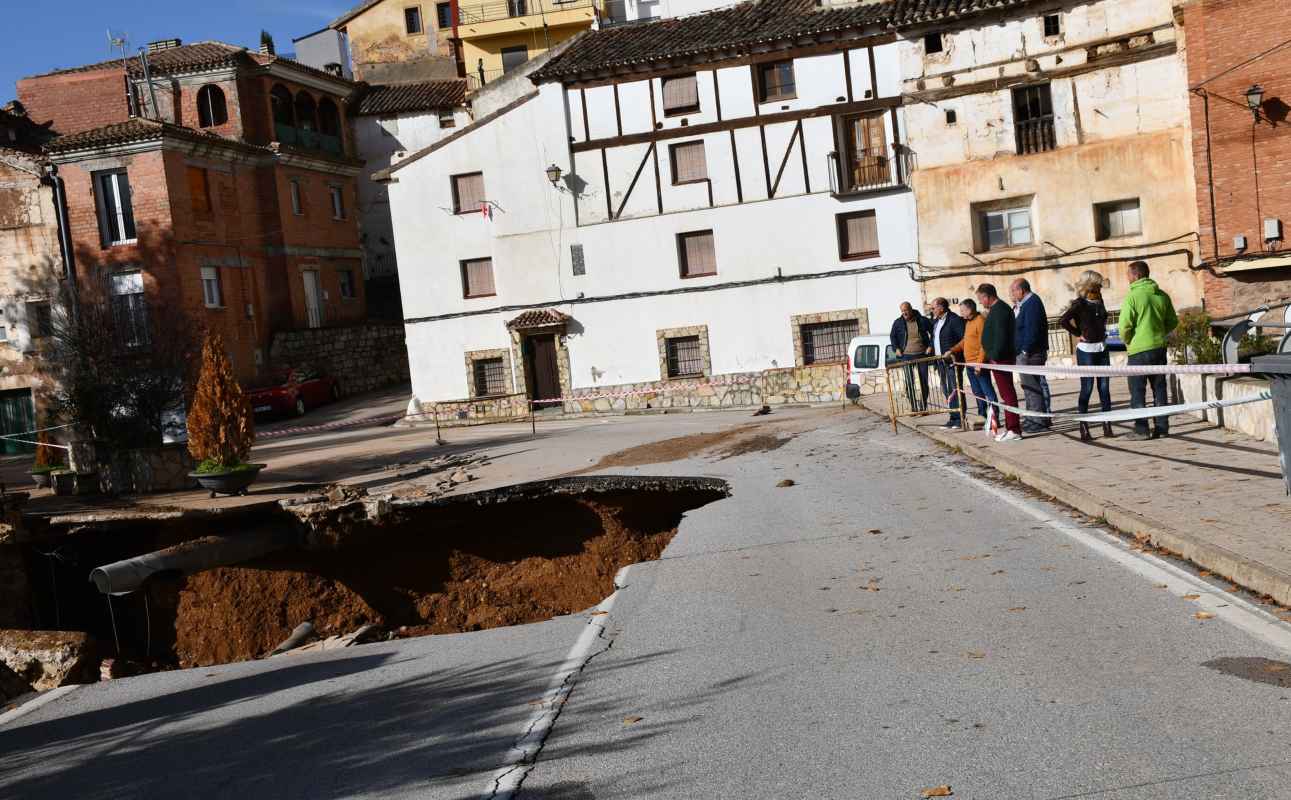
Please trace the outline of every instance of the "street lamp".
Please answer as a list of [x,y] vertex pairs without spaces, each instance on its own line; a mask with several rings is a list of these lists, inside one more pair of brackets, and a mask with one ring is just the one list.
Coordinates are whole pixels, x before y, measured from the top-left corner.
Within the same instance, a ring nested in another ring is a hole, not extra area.
[[1264,90],[1259,84],[1255,84],[1246,90],[1244,94],[1248,108],[1252,111],[1256,121],[1258,123],[1261,106],[1263,102]]
[[547,178],[553,186],[556,186],[560,179],[562,174],[561,168],[553,163],[545,170]]

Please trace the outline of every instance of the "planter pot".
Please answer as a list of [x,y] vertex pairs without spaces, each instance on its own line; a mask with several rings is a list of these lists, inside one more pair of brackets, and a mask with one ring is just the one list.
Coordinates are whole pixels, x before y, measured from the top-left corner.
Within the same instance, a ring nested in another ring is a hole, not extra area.
[[47,488],[51,486],[52,482],[50,472],[32,472],[31,475],[33,481],[38,488]]
[[72,472],[62,472],[60,473],[53,473],[50,475],[52,487],[55,495],[60,496],[70,496],[75,493],[76,485],[76,474]]
[[197,481],[201,488],[208,490],[212,499],[220,494],[231,495],[247,495],[246,489],[257,479],[260,472],[267,465],[261,464],[253,464],[247,468],[234,471],[210,473],[203,473],[193,472],[188,475]]

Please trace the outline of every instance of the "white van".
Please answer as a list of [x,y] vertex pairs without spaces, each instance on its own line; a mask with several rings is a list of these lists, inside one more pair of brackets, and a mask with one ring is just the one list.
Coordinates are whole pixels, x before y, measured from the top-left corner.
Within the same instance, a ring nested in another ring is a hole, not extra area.
[[856,400],[861,396],[861,386],[865,384],[867,375],[881,373],[889,362],[896,358],[888,336],[871,335],[853,337],[848,346],[848,379],[845,388],[846,398]]

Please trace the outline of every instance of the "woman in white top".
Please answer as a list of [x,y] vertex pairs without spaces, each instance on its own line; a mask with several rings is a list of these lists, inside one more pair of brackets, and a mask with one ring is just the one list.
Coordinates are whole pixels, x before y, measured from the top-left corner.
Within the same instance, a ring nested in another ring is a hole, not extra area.
[[[1110,364],[1110,356],[1106,344],[1106,332],[1107,312],[1100,292],[1105,282],[1103,276],[1094,271],[1085,271],[1076,284],[1077,296],[1060,319],[1060,325],[1076,338],[1076,363],[1080,366],[1106,366]],[[1105,412],[1111,410],[1110,377],[1082,377],[1078,403],[1079,413],[1088,413],[1090,400],[1093,389],[1097,385],[1101,408]],[[1110,423],[1103,423],[1104,436],[1113,436]],[[1088,438],[1088,426],[1082,422],[1081,427],[1082,438]]]

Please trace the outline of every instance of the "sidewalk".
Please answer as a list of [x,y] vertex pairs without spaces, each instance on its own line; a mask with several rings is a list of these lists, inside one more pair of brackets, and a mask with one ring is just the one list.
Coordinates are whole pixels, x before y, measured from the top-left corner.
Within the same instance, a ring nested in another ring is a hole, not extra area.
[[[1269,595],[1281,605],[1291,605],[1291,510],[1280,470],[1276,444],[1260,442],[1190,416],[1173,417],[1169,439],[1144,442],[1125,441],[1130,424],[1116,425],[1113,439],[1101,438],[1101,426],[1094,426],[1095,440],[1082,444],[1075,424],[1060,423],[1050,432],[1017,442],[996,444],[980,431],[966,432],[941,428],[945,415],[900,419],[903,428],[917,431],[1092,517],[1101,517],[1114,527],[1174,553],[1259,594]],[[1076,407],[1077,380],[1051,381],[1055,409],[1061,411]],[[1125,379],[1112,379],[1114,408],[1128,407]],[[867,409],[886,417],[889,409],[884,394],[864,398]]]

